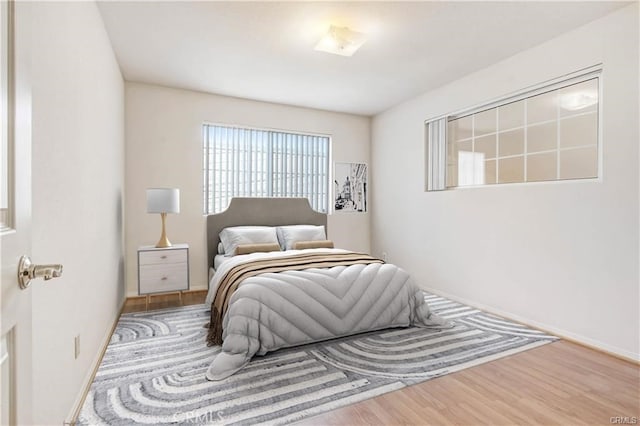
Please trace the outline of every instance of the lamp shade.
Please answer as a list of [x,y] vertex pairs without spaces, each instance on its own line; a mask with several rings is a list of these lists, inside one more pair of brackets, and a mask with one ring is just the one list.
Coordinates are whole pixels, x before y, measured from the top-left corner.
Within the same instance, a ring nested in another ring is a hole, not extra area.
[[147,190],[147,213],[180,213],[180,198],[179,189],[175,188],[151,188]]

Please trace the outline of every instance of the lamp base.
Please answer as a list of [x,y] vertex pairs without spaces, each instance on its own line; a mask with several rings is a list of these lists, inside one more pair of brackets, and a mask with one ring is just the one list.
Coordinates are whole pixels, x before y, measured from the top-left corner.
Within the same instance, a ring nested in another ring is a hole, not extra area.
[[162,227],[162,233],[160,239],[156,245],[155,247],[158,248],[167,248],[172,246],[171,242],[169,240],[166,235],[165,222],[167,213],[161,213]]
[[155,247],[158,248],[167,248],[172,246],[171,242],[170,242],[166,236],[165,236],[159,240]]

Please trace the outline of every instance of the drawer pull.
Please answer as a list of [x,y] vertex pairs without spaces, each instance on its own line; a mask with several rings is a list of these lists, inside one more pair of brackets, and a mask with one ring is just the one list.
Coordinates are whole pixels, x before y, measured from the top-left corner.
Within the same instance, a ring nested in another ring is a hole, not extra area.
[[166,259],[167,257],[168,256],[165,255],[161,256],[161,259]]
[[162,277],[161,280],[164,281],[168,279],[166,276],[164,277]]

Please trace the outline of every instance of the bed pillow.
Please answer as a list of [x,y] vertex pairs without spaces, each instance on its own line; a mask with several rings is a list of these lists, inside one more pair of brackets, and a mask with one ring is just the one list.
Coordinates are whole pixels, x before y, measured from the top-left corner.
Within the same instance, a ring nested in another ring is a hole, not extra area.
[[248,254],[258,252],[265,252],[280,251],[281,249],[279,243],[262,243],[258,244],[241,244],[236,247],[235,255]]
[[222,242],[219,242],[218,247],[218,252],[216,253],[221,254],[225,254],[224,248],[224,244],[223,246]]
[[297,250],[301,249],[324,248],[334,248],[334,243],[330,240],[319,240],[315,241],[298,241],[294,243],[293,248]]
[[292,225],[290,226],[283,226],[277,227],[277,233],[278,239],[283,250],[290,250],[294,248],[294,243],[301,241],[321,241],[326,240],[326,235],[324,226],[306,225]]
[[238,245],[257,244],[278,244],[278,239],[275,227],[261,226],[239,226],[237,227],[231,227],[223,229],[220,234],[220,239],[224,247],[224,251],[226,255],[234,255]]

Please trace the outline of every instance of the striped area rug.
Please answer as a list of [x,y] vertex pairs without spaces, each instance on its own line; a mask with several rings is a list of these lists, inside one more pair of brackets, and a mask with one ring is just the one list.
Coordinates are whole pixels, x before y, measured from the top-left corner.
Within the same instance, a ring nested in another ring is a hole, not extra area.
[[182,424],[286,424],[427,380],[551,342],[557,338],[432,294],[427,299],[434,312],[455,322],[455,328],[444,330],[432,330],[416,328],[391,329],[282,350],[254,359],[247,367],[224,381],[208,382],[203,374],[219,349],[205,346],[206,331],[203,326],[209,318],[207,306],[200,305],[122,315],[82,408],[78,421],[81,425]]

